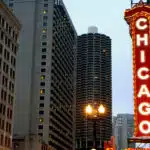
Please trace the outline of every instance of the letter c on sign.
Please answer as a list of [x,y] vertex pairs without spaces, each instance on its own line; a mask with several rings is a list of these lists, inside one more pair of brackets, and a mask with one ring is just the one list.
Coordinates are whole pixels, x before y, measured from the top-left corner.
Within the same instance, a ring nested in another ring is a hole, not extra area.
[[[144,134],[149,134],[150,132],[150,122],[148,121],[142,121],[139,126],[140,131]],[[146,125],[149,127],[146,129],[144,129],[143,126]]]
[[141,67],[143,68],[139,68],[137,72],[137,74],[139,78],[140,79],[145,80],[149,78],[149,74],[143,75],[142,76],[142,72],[149,72],[149,69],[145,67]]
[[[144,102],[140,104],[138,108],[139,111],[141,115],[150,115],[150,103],[149,103]],[[146,110],[144,112],[143,109],[144,105],[146,108]]]
[[146,29],[148,27],[147,24],[143,25],[141,25],[141,21],[142,22],[146,23],[147,21],[147,19],[145,18],[140,18],[136,21],[136,25],[137,29],[142,30]]

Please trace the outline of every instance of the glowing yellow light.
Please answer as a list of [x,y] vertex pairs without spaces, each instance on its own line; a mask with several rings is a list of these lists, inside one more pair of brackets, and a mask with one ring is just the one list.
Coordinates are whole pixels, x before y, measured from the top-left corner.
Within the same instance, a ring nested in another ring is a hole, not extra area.
[[91,114],[92,112],[92,108],[89,104],[87,107],[86,105],[86,113]]
[[40,79],[43,80],[46,78],[43,76],[41,76]]
[[105,107],[101,104],[98,109],[99,113],[101,113],[101,114],[105,113]]
[[39,122],[40,120],[40,123],[43,123],[44,119],[42,118],[40,118]]
[[44,92],[45,91],[41,89],[40,92],[40,94],[43,94]]
[[43,10],[43,14],[46,14],[48,12],[45,10]]
[[42,32],[45,33],[46,33],[46,29],[43,29]]

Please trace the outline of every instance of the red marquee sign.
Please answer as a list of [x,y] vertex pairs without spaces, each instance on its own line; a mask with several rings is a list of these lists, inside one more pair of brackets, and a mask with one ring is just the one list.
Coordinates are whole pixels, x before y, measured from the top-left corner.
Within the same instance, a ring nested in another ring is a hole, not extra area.
[[130,9],[125,11],[125,19],[129,25],[130,27],[130,34],[132,39],[132,43],[133,67],[133,77],[134,97],[134,128],[135,128],[134,132],[134,136],[137,137],[149,137],[150,135],[150,6],[146,5],[142,3],[137,4],[137,5]]

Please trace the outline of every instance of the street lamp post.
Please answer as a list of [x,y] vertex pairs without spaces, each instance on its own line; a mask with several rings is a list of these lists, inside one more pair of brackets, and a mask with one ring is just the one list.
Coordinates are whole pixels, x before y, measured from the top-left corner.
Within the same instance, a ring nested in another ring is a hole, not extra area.
[[97,147],[96,142],[96,120],[94,118],[93,125],[93,148],[96,148]]
[[101,104],[100,103],[99,107],[94,108],[96,107],[92,107],[92,105],[87,105],[86,108],[86,113],[89,119],[90,118],[92,121],[93,119],[93,149],[91,150],[96,150],[97,147],[96,142],[96,121],[99,120],[99,116],[105,113],[105,107]]

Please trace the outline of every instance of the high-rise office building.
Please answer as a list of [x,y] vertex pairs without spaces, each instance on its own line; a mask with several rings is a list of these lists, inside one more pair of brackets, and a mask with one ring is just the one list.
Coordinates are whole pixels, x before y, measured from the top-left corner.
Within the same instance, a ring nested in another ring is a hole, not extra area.
[[0,150],[11,150],[12,146],[12,130],[13,124],[12,126],[13,119],[13,115],[14,111],[13,109],[15,102],[15,85],[16,75],[15,77],[16,71],[16,56],[18,52],[18,38],[21,27],[20,23],[17,19],[3,2],[4,1],[0,1]]
[[6,2],[11,8],[20,21],[23,27],[22,28],[20,42],[20,53],[18,54],[17,73],[17,78],[16,91],[17,89],[14,128],[14,137],[29,135],[39,135],[40,139],[47,144],[51,145],[58,150],[68,150],[73,149],[73,143],[74,113],[72,105],[74,105],[74,63],[76,50],[75,48],[77,35],[68,13],[62,0],[30,0],[26,1],[22,0],[6,0]]
[[134,142],[133,144],[132,142],[129,146],[128,143],[128,141],[127,140],[133,136],[134,130],[134,123],[133,116],[134,118],[133,114],[118,114],[118,115],[114,117],[113,124],[113,134],[115,137],[116,144],[117,150],[128,148],[129,147],[127,146],[132,147],[134,148],[135,146]]
[[102,141],[106,140],[110,140],[112,133],[112,99],[111,66],[111,41],[110,37],[106,36],[107,35],[97,33],[98,29],[95,27],[89,27],[89,33],[78,36],[77,45],[77,82],[76,86],[77,90],[76,95],[76,149],[83,149],[87,148],[88,149],[92,148],[93,144],[93,121],[87,119],[84,111],[87,104],[96,102],[105,106],[106,110],[106,114],[101,119],[97,120],[96,132],[97,142],[97,147],[102,146]]

